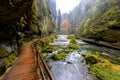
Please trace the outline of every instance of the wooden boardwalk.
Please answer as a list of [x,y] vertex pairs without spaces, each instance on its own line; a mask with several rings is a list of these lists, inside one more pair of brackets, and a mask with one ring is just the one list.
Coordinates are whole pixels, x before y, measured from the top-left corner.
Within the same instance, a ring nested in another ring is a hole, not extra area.
[[12,67],[8,73],[6,74],[5,75],[2,80],[38,80],[39,78],[38,74],[37,73],[37,65],[35,55],[33,52],[32,47],[32,43],[33,45],[34,41],[31,41],[27,43],[21,47],[20,51],[20,55],[19,56],[12,66]]

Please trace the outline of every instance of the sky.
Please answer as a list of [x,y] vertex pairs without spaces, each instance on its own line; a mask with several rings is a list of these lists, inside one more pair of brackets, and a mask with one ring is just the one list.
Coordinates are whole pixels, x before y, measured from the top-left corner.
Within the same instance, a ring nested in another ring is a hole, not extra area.
[[62,14],[65,13],[69,13],[70,9],[71,10],[79,4],[81,0],[56,0],[57,10],[57,12],[60,8]]

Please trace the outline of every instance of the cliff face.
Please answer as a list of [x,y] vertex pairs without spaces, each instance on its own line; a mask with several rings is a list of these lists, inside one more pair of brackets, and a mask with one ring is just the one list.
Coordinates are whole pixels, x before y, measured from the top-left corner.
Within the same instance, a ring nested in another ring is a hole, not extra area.
[[[53,32],[54,30],[54,22],[52,16],[50,12],[50,9],[48,5],[46,0],[3,0],[1,1],[0,2],[0,29],[1,27],[0,32],[0,40],[1,38],[0,42],[5,41],[15,41],[20,40],[22,39],[27,40],[39,35],[40,36],[44,34],[48,34]],[[48,27],[48,24],[50,26]],[[50,28],[51,29],[47,29],[49,28]],[[32,34],[33,36],[31,36]]]
[[[109,42],[120,42],[120,36],[119,38],[120,32],[120,14],[119,16],[120,12],[120,0],[81,0],[81,3],[69,14],[70,16],[70,18],[72,25],[80,26],[80,29],[77,31],[78,35],[83,37],[90,38],[98,40],[101,40]],[[73,15],[74,14],[76,15]]]
[[81,23],[83,19],[87,14],[87,13],[91,7],[95,4],[95,0],[81,0],[80,4],[73,9],[69,14],[70,15],[68,15],[71,22],[71,26],[80,26]]
[[54,19],[55,22],[56,20],[57,15],[56,6],[56,1],[54,0],[47,0],[47,2],[50,8],[50,10]]

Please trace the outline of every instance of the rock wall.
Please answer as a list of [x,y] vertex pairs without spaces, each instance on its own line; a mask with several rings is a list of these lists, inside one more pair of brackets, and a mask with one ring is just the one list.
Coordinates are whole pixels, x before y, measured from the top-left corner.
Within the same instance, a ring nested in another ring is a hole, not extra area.
[[0,32],[0,39],[1,39],[0,41],[1,43],[5,41],[14,42],[19,42],[22,38],[22,42],[23,40],[27,41],[37,36],[42,36],[40,35],[44,36],[44,34],[49,34],[55,31],[54,28],[55,27],[53,19],[51,14],[50,9],[48,5],[46,0],[2,0],[4,1],[0,1],[0,29],[1,27]]

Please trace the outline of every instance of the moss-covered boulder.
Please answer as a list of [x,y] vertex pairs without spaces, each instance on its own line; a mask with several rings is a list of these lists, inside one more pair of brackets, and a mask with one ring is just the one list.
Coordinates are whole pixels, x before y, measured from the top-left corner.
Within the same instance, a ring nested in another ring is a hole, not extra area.
[[67,47],[67,49],[72,50],[73,49],[74,50],[78,50],[79,48],[80,47],[76,44],[69,44]]
[[87,64],[95,64],[99,62],[100,60],[99,55],[95,53],[88,53],[90,54],[85,54],[83,55],[85,59]]
[[64,52],[59,52],[58,54],[54,54],[53,57],[54,60],[64,60],[66,57],[66,53]]
[[70,43],[76,44],[77,42],[75,38],[71,38],[73,39],[70,39]]

